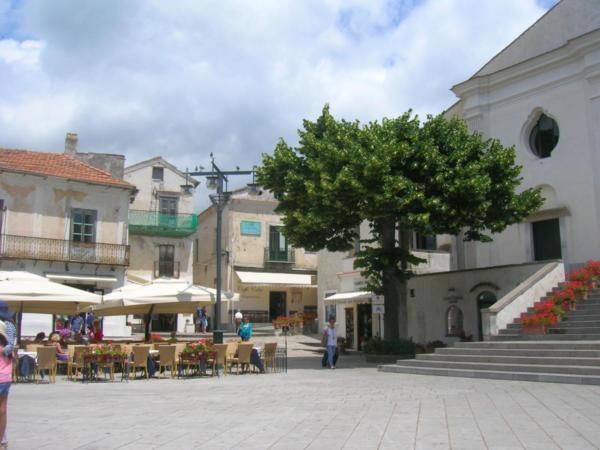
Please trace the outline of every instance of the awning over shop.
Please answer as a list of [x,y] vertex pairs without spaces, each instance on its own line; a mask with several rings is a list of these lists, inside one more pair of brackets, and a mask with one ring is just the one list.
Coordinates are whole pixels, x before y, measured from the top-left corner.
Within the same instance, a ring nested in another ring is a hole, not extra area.
[[349,304],[371,303],[372,298],[373,294],[371,292],[363,291],[356,291],[354,292],[337,293],[328,297],[324,299],[325,304]]
[[316,288],[317,286],[311,284],[312,275],[302,274],[279,273],[265,272],[255,272],[235,271],[243,284],[248,284],[264,286],[275,285],[284,285],[288,287]]
[[116,277],[107,276],[91,275],[82,275],[60,274],[46,274],[46,278],[47,278],[53,281],[62,282],[87,283],[91,283],[109,287],[113,285],[118,281]]

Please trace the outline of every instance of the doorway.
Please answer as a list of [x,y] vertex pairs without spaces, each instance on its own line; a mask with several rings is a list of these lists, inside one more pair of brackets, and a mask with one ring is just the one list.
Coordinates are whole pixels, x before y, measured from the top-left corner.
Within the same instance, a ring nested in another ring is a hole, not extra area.
[[345,308],[345,328],[346,326],[345,347],[348,348],[354,348],[354,308]]
[[372,337],[372,309],[371,304],[358,304],[357,307],[357,325],[358,347],[358,351],[363,350],[363,347],[367,340]]
[[558,217],[553,219],[532,222],[532,227],[534,254],[534,261],[540,261],[554,259],[562,259],[560,226]]
[[483,320],[482,315],[482,310],[491,307],[497,300],[496,296],[493,292],[489,291],[482,291],[477,297],[478,323],[478,332],[479,340],[483,342],[483,328],[482,324]]
[[269,301],[269,315],[271,322],[275,319],[280,316],[286,316],[286,292],[271,291]]

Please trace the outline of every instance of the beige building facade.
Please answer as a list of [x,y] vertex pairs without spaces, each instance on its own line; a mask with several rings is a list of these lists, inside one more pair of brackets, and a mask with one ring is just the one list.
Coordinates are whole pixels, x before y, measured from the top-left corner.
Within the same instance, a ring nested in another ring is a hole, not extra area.
[[[234,191],[223,212],[222,240],[223,256],[222,261],[223,291],[239,293],[241,299],[222,308],[222,323],[231,323],[234,310],[239,310],[254,323],[267,323],[279,316],[301,314],[313,324],[317,311],[317,254],[291,247],[281,232],[281,218],[275,211],[278,201],[268,192],[264,191],[258,195],[250,195],[246,189]],[[213,287],[216,283],[216,227],[217,217],[215,208],[211,207],[199,214],[199,228],[195,236],[194,283]]]
[[[194,191],[199,183],[159,156],[124,168],[124,179],[137,187],[137,196],[130,206],[128,219],[129,242],[131,249],[131,259],[127,274],[129,283],[145,283],[157,278],[172,278],[193,281],[193,236],[197,229],[197,215],[193,213],[194,205]],[[193,315],[158,315],[153,319],[152,330],[157,331],[189,331],[190,324],[193,324]]]
[[[130,249],[128,244],[127,221],[129,202],[135,190],[133,186],[103,171],[81,162],[72,155],[7,149],[0,149],[0,269],[5,270],[20,270],[46,277],[54,281],[101,294],[123,285],[126,270],[130,260]],[[31,336],[40,331],[49,332],[52,327],[52,316],[40,314],[24,314],[22,332],[24,336]],[[106,336],[121,335],[128,333],[124,320],[111,318],[103,321]]]

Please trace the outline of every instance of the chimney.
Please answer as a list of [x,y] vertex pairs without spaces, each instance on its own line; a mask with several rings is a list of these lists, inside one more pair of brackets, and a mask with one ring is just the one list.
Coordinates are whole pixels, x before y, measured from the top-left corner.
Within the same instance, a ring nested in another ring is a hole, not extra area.
[[77,152],[78,135],[75,133],[67,133],[66,135],[64,153],[73,156],[75,156]]

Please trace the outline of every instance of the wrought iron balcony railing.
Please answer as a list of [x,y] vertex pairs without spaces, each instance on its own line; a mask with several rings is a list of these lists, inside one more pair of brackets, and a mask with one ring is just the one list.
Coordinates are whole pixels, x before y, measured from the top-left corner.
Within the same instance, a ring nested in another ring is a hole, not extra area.
[[180,261],[154,261],[154,278],[166,277],[173,278],[180,278]]
[[282,263],[295,264],[295,253],[293,248],[289,248],[283,249],[266,247],[264,254],[264,260],[265,264],[272,263]]
[[45,261],[52,261],[121,266],[129,266],[129,246],[125,245],[102,243],[84,243],[65,240],[12,235],[0,235],[0,259],[25,259]]
[[164,214],[154,211],[129,210],[129,230],[131,234],[138,234],[158,236],[181,237],[191,235],[197,230],[198,222],[198,217],[194,214]]

